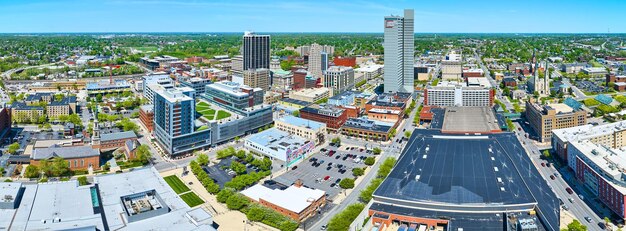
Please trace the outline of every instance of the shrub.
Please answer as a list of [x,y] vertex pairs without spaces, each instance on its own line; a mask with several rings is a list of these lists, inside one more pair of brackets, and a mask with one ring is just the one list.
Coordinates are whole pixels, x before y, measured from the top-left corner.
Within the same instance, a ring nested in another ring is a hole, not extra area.
[[344,189],[349,189],[354,188],[355,184],[355,180],[351,178],[345,178],[340,181],[339,186]]
[[375,161],[374,157],[367,157],[364,161],[365,164],[369,166],[370,166],[374,165]]
[[353,167],[352,172],[355,177],[362,176],[364,173],[364,169],[362,168],[354,168]]

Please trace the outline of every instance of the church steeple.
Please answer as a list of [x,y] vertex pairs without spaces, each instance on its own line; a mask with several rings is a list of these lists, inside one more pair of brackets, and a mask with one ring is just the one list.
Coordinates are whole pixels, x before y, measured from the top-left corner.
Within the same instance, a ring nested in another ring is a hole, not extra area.
[[99,146],[100,144],[100,133],[98,119],[98,107],[96,104],[94,111],[94,119],[93,132],[92,132],[93,134],[91,138],[91,145],[94,146]]

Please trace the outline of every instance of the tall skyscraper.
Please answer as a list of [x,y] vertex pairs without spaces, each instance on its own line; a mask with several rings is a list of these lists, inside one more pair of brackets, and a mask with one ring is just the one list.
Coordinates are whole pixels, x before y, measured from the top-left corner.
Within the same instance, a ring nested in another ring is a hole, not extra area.
[[322,78],[323,77],[322,66],[322,51],[323,47],[321,45],[317,44],[312,44],[310,47],[310,52],[308,60],[308,71],[314,76],[318,78]]
[[327,52],[323,51],[321,53],[321,69],[323,74],[328,68],[328,58],[329,54]]
[[399,92],[403,92],[414,93],[414,71],[413,67],[414,63],[414,9],[404,9],[404,16],[386,16],[384,19],[384,81],[384,92],[390,93]]
[[243,67],[242,71],[250,69],[264,68],[269,69],[270,67],[270,35],[258,35],[253,32],[245,32],[243,39],[243,48],[242,52],[243,56]]

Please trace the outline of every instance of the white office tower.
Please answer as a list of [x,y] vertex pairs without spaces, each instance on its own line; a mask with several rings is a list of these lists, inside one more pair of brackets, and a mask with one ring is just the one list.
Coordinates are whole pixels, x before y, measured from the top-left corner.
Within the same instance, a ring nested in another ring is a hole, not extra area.
[[384,93],[404,92],[413,93],[414,91],[414,29],[414,9],[404,9],[404,17],[398,16],[386,16],[384,22],[385,29],[384,30]]
[[308,70],[311,74],[317,78],[323,78],[324,76],[322,70],[322,51],[323,47],[320,45],[315,43],[310,46],[310,53],[308,63]]

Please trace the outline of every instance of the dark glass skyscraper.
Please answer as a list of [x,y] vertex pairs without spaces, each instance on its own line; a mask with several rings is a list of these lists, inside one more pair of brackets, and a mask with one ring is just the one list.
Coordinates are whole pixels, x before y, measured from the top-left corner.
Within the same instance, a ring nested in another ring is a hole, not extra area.
[[270,35],[258,35],[253,32],[245,32],[243,39],[243,71],[251,69],[256,69],[263,68],[270,69]]

